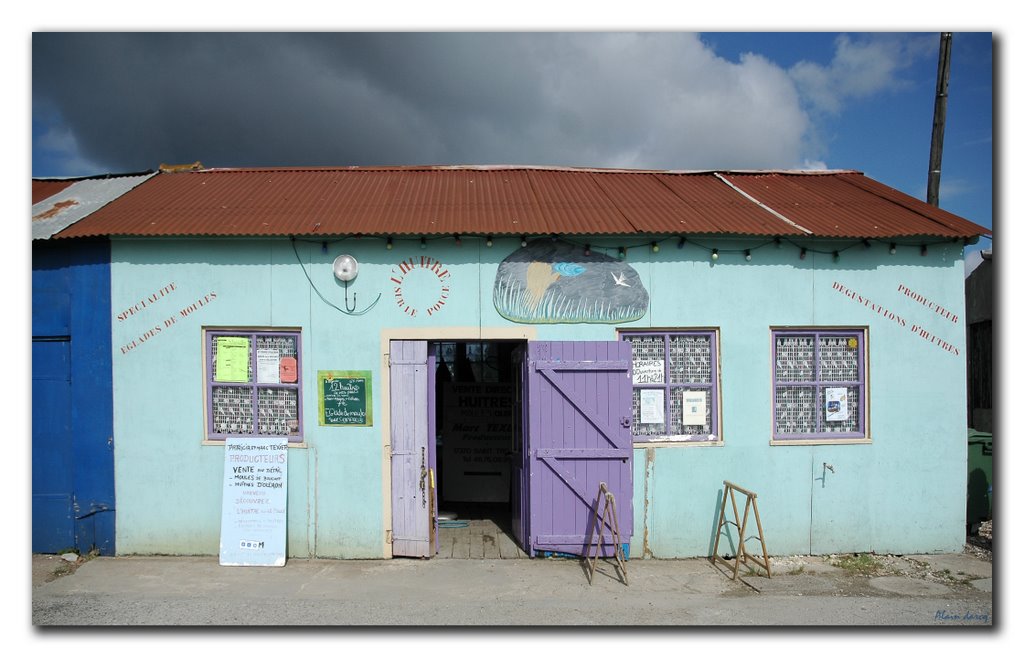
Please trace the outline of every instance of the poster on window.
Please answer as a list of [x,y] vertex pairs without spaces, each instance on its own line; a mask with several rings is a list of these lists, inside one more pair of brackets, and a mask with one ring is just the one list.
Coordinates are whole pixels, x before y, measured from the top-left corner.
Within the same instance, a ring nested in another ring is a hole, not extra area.
[[280,360],[280,365],[279,378],[281,383],[295,383],[297,380],[297,359],[293,356],[283,356]]
[[216,344],[215,376],[213,381],[222,382],[248,382],[249,348],[249,339],[245,337],[217,337]]
[[278,349],[268,348],[270,349],[261,348],[257,350],[257,383],[280,383],[280,357]]
[[633,384],[659,384],[664,383],[665,362],[662,360],[633,360]]
[[838,388],[840,387],[833,388],[826,388],[825,395],[825,418],[827,422],[847,421],[849,418],[847,391],[846,387]]
[[284,566],[286,557],[287,461],[287,442],[281,439],[231,438],[225,441],[225,452],[219,564],[223,566]]
[[704,391],[683,391],[683,425],[689,426],[694,425],[705,425],[707,418],[707,393]]
[[640,391],[640,424],[663,424],[665,420],[664,409],[664,390],[660,389],[645,389]]

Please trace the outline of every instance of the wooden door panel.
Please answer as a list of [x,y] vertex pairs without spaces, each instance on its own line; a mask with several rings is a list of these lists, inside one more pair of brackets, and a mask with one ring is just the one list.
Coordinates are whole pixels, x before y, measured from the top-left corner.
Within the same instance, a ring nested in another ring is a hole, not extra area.
[[392,555],[397,556],[426,557],[432,554],[430,538],[430,512],[428,508],[429,466],[428,443],[428,396],[427,345],[425,341],[392,341],[390,348],[392,513]]
[[[582,554],[588,536],[600,483],[605,482],[615,497],[622,539],[625,544],[632,535],[631,351],[628,344],[621,341],[603,342],[558,342],[529,344],[529,444],[530,530],[531,554],[540,551]],[[606,527],[601,536],[610,541],[610,530]]]

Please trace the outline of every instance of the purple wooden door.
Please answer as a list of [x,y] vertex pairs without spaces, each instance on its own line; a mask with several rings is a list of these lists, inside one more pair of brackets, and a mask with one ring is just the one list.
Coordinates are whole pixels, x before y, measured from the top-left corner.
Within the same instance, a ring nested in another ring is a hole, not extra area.
[[429,408],[428,391],[427,342],[423,341],[391,341],[390,348],[392,518],[392,551],[394,556],[428,557],[433,553],[430,539],[429,478],[430,458],[428,452],[428,415],[434,411]]
[[[631,348],[626,341],[604,342],[530,342],[527,348],[527,474],[524,485],[529,503],[528,550],[532,556],[539,550],[580,555],[592,548],[586,543],[591,535],[591,524],[600,484],[604,481],[615,497],[621,541],[628,544],[632,535],[632,436],[630,427],[632,415]],[[610,526],[605,526],[602,535],[603,555],[613,555]]]

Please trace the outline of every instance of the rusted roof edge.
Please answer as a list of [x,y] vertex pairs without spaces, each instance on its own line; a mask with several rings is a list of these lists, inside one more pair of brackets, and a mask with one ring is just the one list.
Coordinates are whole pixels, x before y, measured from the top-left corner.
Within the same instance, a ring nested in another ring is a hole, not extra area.
[[548,165],[492,164],[490,165],[428,165],[332,166],[314,167],[304,166],[288,167],[284,166],[272,167],[214,167],[179,173],[224,173],[267,172],[327,172],[336,171],[341,172],[408,171],[450,171],[454,170],[475,171],[526,171],[530,170],[587,173],[664,174],[695,175],[717,173],[751,175],[767,174],[798,175],[816,176],[854,173],[859,174],[864,172],[846,169],[824,169],[816,170],[794,169],[630,169],[611,167],[583,167]]
[[[917,208],[905,202],[903,197],[914,198],[879,181],[871,181],[886,189],[885,193],[880,195],[879,190],[863,183],[860,178],[849,176],[844,176],[837,179],[880,197],[913,213],[950,231],[962,234],[964,227],[950,224],[939,217],[924,213]],[[951,215],[962,221],[972,225],[981,231],[975,235],[992,235],[992,231],[968,219],[959,217],[939,207],[930,207],[940,212]],[[921,203],[926,203],[917,199]]]

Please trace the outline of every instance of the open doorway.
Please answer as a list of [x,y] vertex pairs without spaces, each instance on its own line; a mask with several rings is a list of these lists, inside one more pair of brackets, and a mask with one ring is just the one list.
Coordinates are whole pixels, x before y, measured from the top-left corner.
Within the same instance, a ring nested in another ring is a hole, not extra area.
[[513,470],[510,465],[515,430],[518,378],[513,363],[513,352],[521,341],[434,341],[429,344],[433,371],[434,412],[431,428],[436,457],[437,557],[488,558],[524,557],[525,553],[516,544],[513,533]]
[[[632,534],[633,465],[631,349],[626,341],[541,341],[419,340],[395,338],[389,340],[387,389],[390,402],[386,438],[390,440],[387,463],[391,526],[384,535],[394,557],[512,557],[557,554],[583,555],[588,546],[599,540],[603,550],[611,550],[614,533],[625,547]],[[602,484],[616,499],[621,532],[596,534],[590,524]],[[482,535],[486,526],[490,541],[474,536],[475,548],[455,541],[456,534]],[[464,522],[464,528],[438,524],[438,512],[445,513],[445,521]]]

